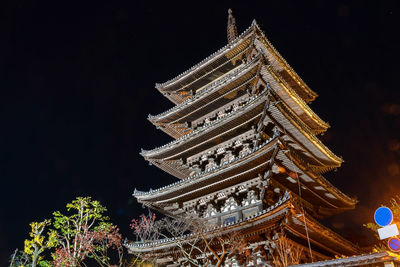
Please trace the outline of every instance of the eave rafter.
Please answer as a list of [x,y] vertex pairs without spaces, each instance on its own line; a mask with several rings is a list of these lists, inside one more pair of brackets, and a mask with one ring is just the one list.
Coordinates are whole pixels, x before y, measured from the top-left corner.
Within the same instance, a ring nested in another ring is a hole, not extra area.
[[[304,121],[306,116],[300,114],[304,112],[311,122],[306,121],[305,121],[309,126],[315,134],[323,133],[330,127],[329,123],[322,120],[307,104],[287,83],[270,65],[266,67],[268,71],[284,91],[288,95],[290,96],[290,101],[293,102],[300,108],[301,112],[295,112],[293,106],[291,108],[296,115]],[[312,126],[308,124],[312,123],[317,126],[312,127]],[[287,103],[288,105],[292,103]]]
[[[294,202],[291,211],[292,216],[288,217],[289,219],[285,226],[298,234],[303,235],[303,238],[307,238],[305,237],[306,232],[305,224],[307,225],[311,239],[314,236],[315,243],[318,235],[319,238],[324,238],[325,244],[328,243],[325,241],[329,240],[330,244],[333,245],[330,249],[337,248],[342,248],[342,255],[356,254],[361,252],[361,250],[358,246],[347,240],[342,237],[327,227],[323,225],[316,220],[311,216],[307,215],[307,213],[301,210],[301,208]],[[319,244],[326,247],[326,245],[322,245],[322,243]]]
[[[226,86],[228,84],[226,80],[238,79],[237,78],[241,72],[245,72],[253,68],[254,64],[258,65],[259,70],[256,72],[260,75],[260,70],[263,69],[263,76],[256,76],[263,79],[265,75],[272,77],[273,80],[281,89],[274,88],[281,99],[283,96],[281,92],[282,90],[289,96],[289,100],[285,99],[284,101],[290,101],[287,104],[289,109],[294,109],[292,113],[294,113],[298,119],[304,122],[313,134],[318,134],[324,132],[328,129],[329,124],[320,119],[298,95],[291,88],[270,65],[267,64],[267,60],[264,55],[261,61],[258,61],[260,53],[257,57],[253,58],[253,60],[247,64],[239,68],[233,73],[224,78],[224,80],[218,81],[211,84],[198,95],[193,96],[182,103],[158,115],[154,116],[149,115],[148,119],[159,128],[175,138],[183,137],[182,136],[191,132],[193,130],[185,124],[179,123],[175,125],[174,121],[163,123],[162,120],[165,120],[167,117],[182,111],[185,106],[189,107],[195,103],[201,100],[222,86]],[[199,110],[205,107],[201,107],[196,109]],[[294,104],[296,106],[290,106]],[[261,55],[263,54],[261,50]]]
[[[294,163],[296,167],[310,177],[316,182],[317,186],[319,185],[328,190],[329,193],[333,194],[336,198],[341,199],[348,205],[353,209],[358,200],[350,197],[331,184],[328,180],[324,178],[321,174],[317,173],[310,168],[307,162],[303,162],[299,161],[299,157],[294,155],[297,153],[291,148],[289,146],[285,145],[284,153],[290,161]],[[283,141],[280,142],[284,143]]]
[[[323,177],[313,173],[308,170],[293,157],[293,152],[291,152],[282,139],[279,139],[280,147],[279,158],[285,155],[287,159],[286,162],[294,162],[285,166],[291,170],[299,173],[300,179],[305,179],[306,183],[302,182],[305,192],[309,192],[315,198],[325,204],[320,212],[318,206],[314,206],[318,209],[313,208],[314,204],[307,204],[310,210],[315,210],[317,216],[323,217],[334,213],[333,211],[338,212],[354,208],[354,206],[358,201],[349,197],[332,185]],[[165,205],[165,203],[173,203],[176,201],[183,201],[179,199],[183,197],[187,198],[191,194],[195,194],[195,192],[188,188],[199,179],[210,179],[210,177],[221,176],[220,172],[226,169],[226,165],[225,168],[217,169],[210,173],[206,172],[192,177],[188,177],[182,180],[167,186],[148,192],[142,192],[134,195],[140,201],[141,199],[154,202],[154,205]],[[178,198],[172,196],[162,200],[157,197],[158,195],[167,194],[171,194],[176,191],[179,192]],[[208,192],[212,191],[211,186],[215,186],[212,182],[207,182],[209,185],[203,188],[203,186],[198,186],[195,188],[202,188]],[[323,196],[328,193],[335,197],[329,201],[330,200]],[[324,191],[322,193],[316,188],[322,187]],[[223,182],[228,178],[228,180],[233,179],[228,177],[219,181]],[[286,181],[286,186],[291,184],[290,182]],[[230,163],[234,169],[235,163]],[[310,177],[313,181],[311,184],[309,181]],[[308,176],[309,178],[303,178],[304,175]],[[251,154],[247,157],[253,157]],[[184,184],[188,184],[185,188]]]
[[306,84],[300,77],[287,62],[280,54],[277,50],[270,42],[267,38],[265,34],[261,29],[258,24],[254,21],[253,24],[254,24],[257,31],[261,36],[261,40],[265,46],[268,50],[281,65],[285,70],[288,74],[297,84],[304,92],[305,96],[303,96],[304,100],[308,103],[309,103],[315,100],[317,96],[319,95],[309,88]]
[[250,97],[248,102],[242,106],[235,110],[218,120],[212,122],[208,124],[197,129],[197,130],[170,142],[170,143],[164,145],[148,151],[146,150],[142,150],[141,155],[145,157],[145,159],[149,159],[166,151],[173,149],[178,146],[183,144],[193,139],[199,135],[206,133],[226,123],[231,121],[244,113],[253,111],[254,107],[258,107],[262,105],[266,97],[268,89],[266,89],[258,95]]
[[[233,95],[236,91],[241,90],[249,84],[253,80],[256,78],[255,69],[260,67],[260,55],[249,62],[241,65],[225,75],[222,78],[215,81],[206,86],[200,93],[194,95],[183,102],[160,114],[156,115],[149,115],[148,120],[162,130],[173,137],[178,138],[192,131],[190,127],[181,123],[177,123],[177,121],[183,121],[185,117],[191,116],[192,113],[198,112],[207,107],[211,104],[217,101],[228,99],[230,94]],[[184,130],[176,130],[177,126]],[[214,98],[209,98],[215,94]],[[194,121],[192,119],[188,121]]]
[[[343,161],[343,159],[334,154],[331,150],[324,145],[312,132],[310,128],[301,120],[298,117],[283,101],[278,101],[279,97],[275,95],[273,98],[273,102],[276,102],[276,104],[271,106],[271,112],[278,112],[284,116],[291,124],[294,127],[306,137],[317,149],[331,161],[331,164],[328,162],[321,162],[321,165],[327,164],[329,165],[333,165],[339,167]],[[286,133],[287,133],[286,127],[281,126],[281,130]],[[302,142],[298,139],[297,143],[302,145]],[[279,120],[277,116],[271,115],[277,120]],[[317,156],[315,158],[316,160],[320,161]],[[308,151],[312,154],[316,154],[310,151]],[[303,146],[305,150],[309,150]],[[280,123],[277,121],[278,125]],[[297,139],[292,136],[292,138]]]
[[[263,159],[265,154],[270,154],[275,150],[276,144],[278,140],[275,138],[271,138],[271,139],[260,145],[259,148],[253,151],[252,154],[245,155],[237,158],[233,161],[212,170],[203,172],[186,178],[182,180],[176,182],[167,186],[162,187],[158,189],[147,192],[137,192],[134,196],[140,200],[142,199],[148,201],[152,198],[154,202],[157,196],[161,196],[166,194],[170,194],[171,192],[180,191],[179,197],[181,197],[187,193],[183,188],[188,186],[192,186],[197,182],[205,182],[210,183],[207,181],[211,178],[217,178],[222,175],[222,172],[228,171],[233,172],[233,169],[248,164],[248,161],[258,159],[255,157],[263,157]],[[232,176],[227,176],[226,179],[231,179],[237,176],[241,175],[241,172]],[[255,168],[258,169],[261,167],[257,166],[250,168],[250,170],[245,170],[245,172],[251,171]],[[264,165],[268,165],[268,161],[262,160]],[[168,202],[177,201],[174,199],[169,199]],[[199,190],[204,188],[198,188]]]
[[[279,97],[275,96],[272,101],[277,103],[270,106],[270,112],[279,112],[282,119],[282,115],[302,134],[328,159],[332,162],[331,164],[327,161],[320,165],[326,164],[339,167],[343,161],[340,157],[337,156],[333,153],[314,135],[306,124],[301,120],[297,116],[284,102],[278,101]],[[161,147],[148,151],[143,151],[141,154],[146,158],[152,158],[152,155],[158,154],[167,149],[171,149],[175,146],[182,144],[196,135],[196,136],[201,132],[205,132],[205,128],[211,129],[222,123],[239,111],[240,109],[224,117],[220,120],[209,124],[205,127],[181,137]],[[248,107],[254,100],[246,104]],[[269,93],[275,94],[273,89]],[[285,127],[282,127],[282,130],[285,131]],[[302,143],[299,139],[298,143],[301,144]],[[261,94],[255,97],[259,98]],[[314,151],[309,153],[314,154]]]
[[[211,235],[214,231],[218,231],[220,235],[221,234],[225,234],[235,229],[244,229],[249,228],[255,225],[259,225],[265,221],[276,222],[280,218],[284,217],[288,212],[292,197],[291,197],[290,193],[286,193],[284,196],[273,205],[254,215],[244,219],[238,221],[233,223],[228,223],[220,225],[211,225],[208,231]],[[174,239],[163,239],[150,243],[142,244],[135,242],[131,242],[130,244],[126,244],[126,247],[131,250],[142,251],[146,251],[167,249],[174,245]],[[182,238],[190,238],[194,235],[188,234],[190,235],[183,236]]]
[[[220,235],[228,234],[233,231],[240,231],[244,237],[248,238],[254,235],[259,235],[264,233],[273,226],[277,227],[281,224],[285,230],[293,233],[305,240],[307,239],[304,233],[304,217],[306,218],[306,222],[311,231],[310,238],[311,243],[334,255],[340,255],[351,252],[353,254],[361,252],[357,246],[341,237],[337,234],[328,228],[323,226],[309,216],[305,216],[296,200],[291,194],[287,192],[284,197],[279,200],[276,204],[252,216],[240,220],[236,222],[219,225],[211,225],[205,235],[210,235],[217,230]],[[147,252],[162,253],[174,247],[175,243],[173,239],[161,239],[148,243],[144,243],[127,242],[125,245],[131,253],[140,252]],[[182,240],[194,238],[194,234],[190,234],[182,236]],[[321,233],[326,237],[324,245],[318,239]]]

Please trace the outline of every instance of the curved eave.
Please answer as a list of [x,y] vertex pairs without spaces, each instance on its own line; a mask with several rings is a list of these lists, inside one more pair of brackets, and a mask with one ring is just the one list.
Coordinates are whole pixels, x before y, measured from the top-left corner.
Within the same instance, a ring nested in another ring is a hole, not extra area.
[[[292,171],[299,173],[299,175],[302,185],[306,186],[308,190],[313,192],[321,198],[328,200],[337,207],[337,209],[342,211],[345,210],[353,209],[357,203],[356,199],[350,197],[338,189],[334,186],[321,175],[316,175],[306,170],[301,164],[297,162],[295,158],[291,156],[289,151],[287,149],[286,151],[280,150],[277,155],[277,159],[281,160],[283,165]],[[293,184],[297,187],[297,183]]]
[[240,45],[244,42],[249,39],[254,32],[254,25],[252,24],[251,26],[236,38],[236,39],[214,53],[178,76],[166,82],[162,83],[156,83],[155,87],[163,94],[168,91],[172,91],[176,90],[185,85],[184,80],[195,73],[214,62],[227,54],[233,49]]
[[275,138],[268,141],[256,151],[242,157],[235,158],[235,160],[215,169],[198,174],[172,184],[146,193],[142,192],[134,195],[139,202],[156,202],[160,204],[163,203],[182,201],[195,198],[209,192],[215,191],[228,185],[233,185],[243,181],[243,179],[250,179],[254,177],[263,170],[266,169],[269,163],[268,161],[279,139]]
[[161,161],[161,162],[153,160],[149,160],[149,161],[151,164],[156,166],[166,172],[180,179],[183,179],[187,177],[189,173],[188,173],[187,169],[182,169],[180,168],[182,164],[177,164],[173,161]]
[[[217,121],[211,123],[195,132],[193,132],[164,146],[149,151],[145,151],[141,153],[147,160],[152,159],[169,159],[173,157],[177,157],[178,154],[193,148],[195,146],[200,146],[199,142],[206,142],[204,135],[207,134],[211,135],[211,131],[216,138],[217,132],[223,132],[217,135],[223,135],[225,131],[231,130],[232,124],[227,128],[226,123],[231,122],[237,125],[251,118],[247,116],[252,116],[252,120],[256,119],[255,114],[261,115],[264,98],[261,94],[241,108]],[[308,128],[282,101],[278,103],[269,105],[270,116],[281,125],[282,131],[290,134],[291,138],[295,140],[297,144],[302,145],[315,159],[321,166],[328,165],[334,167],[339,167],[343,161],[342,159],[331,152]],[[246,115],[247,117],[243,114],[252,114],[254,115]]]
[[[228,233],[235,229],[253,229],[258,226],[262,223],[269,222],[272,226],[278,220],[283,218],[288,212],[290,208],[291,204],[291,198],[290,194],[286,194],[285,196],[272,206],[250,217],[240,220],[236,222],[222,225],[215,226],[210,229],[207,234],[209,235],[216,231],[220,234]],[[169,249],[175,245],[174,239],[163,239],[157,241],[144,244],[137,242],[133,242],[129,244],[124,244],[130,252],[146,252],[159,251],[165,249]],[[190,238],[192,235],[182,236],[182,239]]]
[[185,125],[174,125],[172,126],[163,124],[153,123],[157,128],[158,129],[162,130],[165,133],[172,137],[172,138],[177,139],[191,132],[192,130]]
[[326,131],[330,126],[327,122],[323,121],[308,105],[287,83],[284,79],[281,78],[279,74],[277,74],[271,66],[267,66],[265,70],[264,68],[261,72],[265,80],[274,83],[279,86],[275,87],[277,88],[276,92],[279,96],[293,111],[300,119],[310,127],[314,134],[318,134]]
[[305,228],[305,224],[307,225],[308,233],[310,238],[315,242],[321,244],[325,247],[328,247],[335,256],[338,252],[343,255],[354,255],[360,253],[361,249],[356,245],[349,241],[327,227],[323,225],[316,220],[306,214],[304,217],[304,212],[295,203],[295,206],[292,210],[292,214],[295,216],[290,216],[288,223],[284,223],[284,227],[293,233],[299,235],[303,238],[307,238],[307,234]]
[[[256,69],[260,63],[259,58],[261,57],[256,57],[255,59],[248,63],[235,69],[232,73],[228,73],[224,78],[209,85],[200,92],[187,100],[160,114],[148,117],[149,121],[155,125],[166,124],[180,119],[188,114],[200,109],[207,104],[208,104],[218,98],[224,97],[228,93],[232,93],[232,91],[247,84],[254,77]],[[246,77],[250,75],[252,77]],[[166,128],[168,125],[165,125]]]
[[314,101],[318,95],[318,94],[309,88],[306,84],[300,77],[274,47],[267,38],[257,23],[255,23],[255,26],[261,36],[261,40],[264,45],[275,59],[278,61],[285,71],[291,78],[295,83],[297,86],[296,90],[302,97],[307,103]]
[[[187,133],[190,129],[184,127],[181,129],[175,129],[178,125],[170,124],[192,113],[194,108],[198,110],[202,107],[198,105],[209,103],[208,99],[211,95],[215,95],[217,91],[229,86],[231,82],[238,79],[256,67],[259,63],[258,60],[254,60],[246,66],[241,67],[222,81],[220,86],[210,86],[210,89],[205,89],[203,93],[200,93],[200,96],[195,96],[167,111],[155,116],[149,116],[149,120],[155,125],[168,134],[177,139]],[[261,73],[264,80],[275,85],[274,88],[277,94],[292,110],[310,129],[315,135],[326,131],[330,126],[329,124],[321,119],[287,83],[275,72],[271,66],[265,66],[261,69]]]
[[[272,154],[272,145],[276,144],[277,139],[272,140],[259,151],[254,152],[230,163],[201,174],[193,176],[164,187],[148,192],[139,192],[134,195],[140,203],[149,202],[156,206],[162,206],[169,203],[181,202],[195,199],[211,192],[215,192],[229,186],[233,186],[247,180],[252,179],[264,171],[268,169],[270,158]],[[279,151],[277,157],[283,164],[287,168],[300,174],[303,186],[303,198],[313,206],[318,208],[314,211],[318,216],[323,217],[353,209],[357,201],[347,196],[332,185],[322,177],[317,177],[300,169],[297,165],[291,161],[283,151]],[[297,183],[291,182],[284,177],[282,177],[277,181],[294,192],[297,192]]]
[[180,151],[190,149],[191,143],[198,145],[200,139],[204,142],[208,140],[203,140],[205,134],[211,135],[211,131],[223,132],[216,135],[221,135],[226,131],[233,130],[233,127],[237,127],[250,121],[255,119],[260,116],[267,96],[267,88],[262,93],[251,98],[247,103],[236,110],[215,121],[203,126],[197,130],[190,133],[163,146],[147,151],[142,151],[141,154],[145,159],[158,158],[170,158],[174,155],[182,152]]
[[[283,217],[289,218],[288,222],[283,224],[283,228],[288,231],[302,238],[304,240],[308,240],[304,231],[303,213],[297,206],[290,194],[285,194],[285,196],[272,206],[250,217],[242,219],[236,222],[223,225],[215,226],[208,230],[205,234],[212,235],[215,231],[219,234],[227,234],[233,231],[241,231],[243,237],[250,237],[256,234],[261,234],[278,227],[278,222],[282,222]],[[310,232],[310,239],[312,246],[316,246],[333,255],[351,255],[361,252],[357,246],[343,238],[328,228],[323,226],[309,216],[306,216],[306,222]],[[152,242],[146,243],[133,242],[124,244],[130,253],[137,253],[152,252],[156,253],[168,250],[172,248],[176,245],[175,239],[163,239]],[[180,240],[191,239],[194,235],[188,235],[182,236]]]
[[[274,105],[270,105],[269,109],[273,118],[279,122],[282,126],[283,132],[290,132],[292,137],[296,140],[298,144],[303,144],[315,157],[321,161],[322,165],[326,164],[332,166],[339,167],[344,160],[336,155],[330,150],[313,134],[309,128],[305,123],[298,119],[297,115],[283,102],[279,102]],[[311,142],[312,146],[311,146],[306,144]],[[315,147],[316,149],[312,148]]]

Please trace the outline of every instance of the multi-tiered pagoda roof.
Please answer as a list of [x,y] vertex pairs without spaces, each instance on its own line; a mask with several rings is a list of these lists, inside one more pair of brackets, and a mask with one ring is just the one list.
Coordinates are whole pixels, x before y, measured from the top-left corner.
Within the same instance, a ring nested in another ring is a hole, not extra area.
[[[149,115],[148,120],[160,129],[175,139],[169,143],[151,150],[142,150],[141,155],[153,165],[178,178],[176,183],[146,192],[135,190],[134,195],[140,203],[173,217],[191,212],[208,219],[214,226],[210,231],[240,229],[249,235],[258,235],[257,242],[263,242],[260,234],[279,227],[292,237],[299,246],[304,246],[306,237],[311,241],[315,255],[322,260],[337,255],[354,255],[360,249],[322,225],[315,218],[325,217],[353,208],[357,201],[343,193],[322,176],[325,172],[338,168],[343,161],[319,140],[318,135],[329,129],[329,124],[321,119],[308,105],[318,96],[311,90],[271,44],[254,20],[250,27],[239,36],[235,36],[236,29],[228,25],[228,44],[193,67],[167,82],[156,84],[156,88],[176,106],[158,115]],[[160,240],[152,243],[128,245],[131,251],[146,250],[158,251],[159,255],[168,254],[167,248],[174,245],[172,240]],[[309,232],[305,233],[308,224]]]

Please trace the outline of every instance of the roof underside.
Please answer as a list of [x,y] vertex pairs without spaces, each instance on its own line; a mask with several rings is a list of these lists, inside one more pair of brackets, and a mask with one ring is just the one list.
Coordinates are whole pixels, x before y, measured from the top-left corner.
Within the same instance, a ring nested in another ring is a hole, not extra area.
[[274,149],[278,139],[274,139],[262,149],[250,157],[245,157],[222,167],[222,168],[206,173],[201,176],[194,177],[189,180],[179,182],[179,186],[171,186],[168,191],[167,188],[158,194],[155,192],[149,195],[141,197],[136,197],[141,201],[157,201],[158,203],[169,202],[173,203],[179,199],[181,201],[186,201],[220,189],[234,185],[244,180],[255,177],[266,168],[269,163],[268,161],[270,158]]
[[[195,199],[219,190],[233,186],[258,176],[258,174],[269,170],[271,157],[278,144],[278,138],[270,140],[264,144],[257,150],[241,158],[237,158],[228,164],[220,166],[210,171],[205,171],[197,175],[191,176],[173,184],[146,193],[135,194],[139,202],[150,202],[154,205],[160,207],[177,202],[183,202]],[[298,174],[301,180],[302,186],[302,198],[309,202],[315,208],[312,208],[317,215],[324,217],[350,209],[353,209],[357,201],[349,197],[336,188],[323,177],[311,171],[306,169],[306,165],[300,164],[293,155],[291,148],[285,148],[280,139],[281,147],[276,155],[276,162],[290,171]],[[298,192],[298,183],[285,174],[275,174],[274,179],[293,192]]]
[[331,152],[310,130],[301,120],[297,119],[296,115],[282,102],[264,93],[237,110],[219,120],[204,126],[196,132],[194,132],[161,147],[148,151],[141,152],[147,160],[175,160],[193,155],[214,146],[243,132],[254,127],[262,114],[266,101],[272,101],[278,103],[269,105],[268,109],[269,113],[266,119],[280,126],[283,133],[287,133],[287,137],[292,144],[297,150],[301,150],[308,155],[308,160],[311,165],[329,166],[332,168],[339,167],[343,160]]
[[203,89],[201,93],[191,97],[184,102],[167,111],[155,116],[149,116],[149,120],[155,125],[168,134],[175,138],[181,137],[192,130],[186,123],[195,121],[213,113],[232,102],[242,97],[252,89],[259,80],[270,84],[277,94],[286,104],[300,120],[306,124],[315,135],[327,131],[329,124],[320,119],[286,82],[279,76],[278,72],[274,71],[271,65],[264,65],[263,55],[259,55],[249,63],[241,64],[230,73],[208,85]]
[[[168,114],[170,116],[154,116],[154,118],[150,118],[150,121],[158,124],[175,123],[181,123],[195,120],[205,115],[210,111],[218,108],[230,102],[234,98],[236,98],[240,95],[229,95],[229,93],[237,92],[238,94],[247,92],[245,90],[250,86],[252,81],[256,78],[257,69],[260,62],[256,61],[249,64],[243,65],[238,68],[239,73],[235,72],[231,73],[234,75],[228,75],[224,77],[224,81],[227,77],[232,79],[228,82],[224,82],[221,86],[214,86],[214,83],[209,87],[214,87],[217,89],[201,97],[195,99],[188,104],[176,110],[176,112]],[[207,91],[206,87],[203,91]]]
[[[235,223],[218,226],[209,230],[210,232],[217,231],[221,234],[225,234],[234,231],[240,231],[242,236],[246,238],[255,234],[253,233],[261,234],[272,229],[281,227],[290,235],[306,242],[305,222],[308,228],[312,249],[332,257],[336,255],[353,255],[361,252],[357,246],[346,240],[328,228],[324,226],[306,214],[304,223],[303,212],[293,200],[293,197],[285,197],[269,208],[262,211],[254,216],[246,218]],[[151,251],[155,253],[169,250],[175,246],[173,240],[162,240],[144,245],[137,243],[133,243],[126,245],[130,252],[138,252]],[[282,218],[289,218],[285,223],[282,223]],[[184,238],[191,238],[190,235]]]

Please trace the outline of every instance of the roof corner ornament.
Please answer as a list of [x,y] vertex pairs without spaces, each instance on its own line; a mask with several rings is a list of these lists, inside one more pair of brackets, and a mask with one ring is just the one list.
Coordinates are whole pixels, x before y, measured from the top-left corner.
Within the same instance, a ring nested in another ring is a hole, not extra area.
[[235,19],[233,16],[232,11],[231,9],[228,9],[228,15],[227,32],[227,37],[228,43],[230,43],[238,37],[237,29]]
[[281,136],[280,135],[280,131],[278,127],[276,125],[273,129],[273,138]]
[[148,150],[146,150],[142,148],[141,147],[141,152],[139,154],[143,156],[147,151]]

